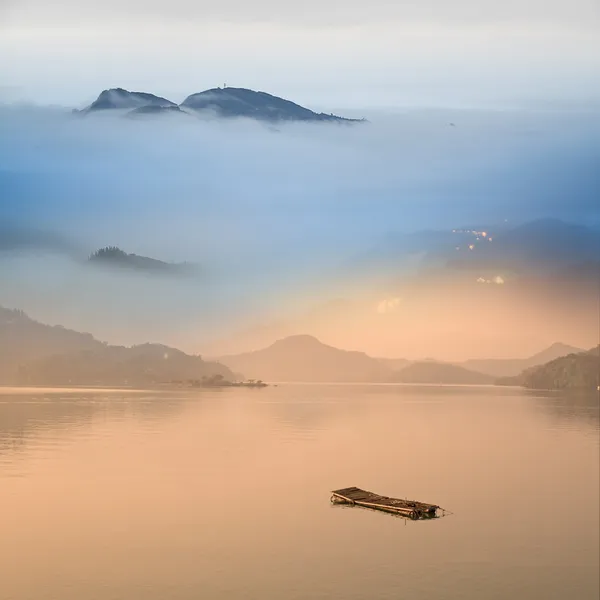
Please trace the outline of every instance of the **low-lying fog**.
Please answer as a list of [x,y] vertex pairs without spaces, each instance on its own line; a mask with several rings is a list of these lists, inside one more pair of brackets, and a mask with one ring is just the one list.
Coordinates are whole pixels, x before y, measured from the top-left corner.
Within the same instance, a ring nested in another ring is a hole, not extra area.
[[[600,121],[596,112],[452,111],[431,110],[368,114],[369,123],[351,126],[294,124],[268,125],[247,121],[209,121],[183,115],[134,121],[111,114],[80,117],[59,109],[6,106],[0,108],[0,278],[0,305],[25,309],[34,318],[94,333],[102,339],[118,343],[160,341],[199,352],[216,339],[232,336],[241,328],[287,318],[298,311],[308,311],[331,298],[338,270],[392,233],[524,222],[548,216],[596,227],[600,222]],[[91,252],[105,246],[117,246],[125,251],[169,262],[185,262],[197,264],[200,272],[183,277],[96,268],[85,261]],[[370,350],[403,353],[404,349],[370,341]],[[381,290],[367,290],[375,299]],[[353,347],[362,348],[358,336]]]

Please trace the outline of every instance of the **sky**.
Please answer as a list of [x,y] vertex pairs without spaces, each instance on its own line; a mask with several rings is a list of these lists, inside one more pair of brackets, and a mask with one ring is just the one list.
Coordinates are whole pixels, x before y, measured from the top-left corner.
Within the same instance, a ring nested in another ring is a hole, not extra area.
[[[25,309],[38,319],[88,331],[112,343],[166,342],[189,351],[201,351],[212,338],[233,338],[242,328],[263,327],[328,303],[337,292],[326,284],[392,234],[553,217],[598,228],[600,183],[600,6],[597,1],[479,0],[401,2],[389,0],[282,3],[271,0],[210,2],[139,0],[76,1],[0,0],[0,293],[0,305]],[[78,119],[61,107],[84,107],[105,88],[116,87],[155,93],[173,100],[222,84],[270,91],[316,110],[369,118],[369,122],[352,128],[290,124],[271,128],[257,122],[212,122],[189,119],[133,122],[113,115]],[[195,262],[203,267],[201,279],[177,282],[88,271],[81,263],[93,250],[108,245],[163,260]],[[381,321],[377,327],[391,336],[383,344],[373,337],[369,351],[392,356],[411,352],[398,344],[393,324]],[[378,320],[377,307],[397,297],[392,284],[361,300]],[[353,343],[347,336],[328,339],[361,349],[361,333]],[[529,339],[530,347],[557,340],[549,336]],[[488,335],[488,350],[498,339]],[[506,337],[504,349],[517,342]]]
[[273,0],[212,2],[141,0],[76,1],[2,0],[0,7],[0,99],[80,107],[93,100],[102,89],[113,87],[151,91],[181,102],[188,94],[224,84],[259,89],[291,98],[312,108],[360,110],[376,107],[422,106],[487,107],[588,105],[598,103],[600,96],[600,6],[596,0],[510,0],[503,2],[489,0],[353,1],[328,0],[284,3]]

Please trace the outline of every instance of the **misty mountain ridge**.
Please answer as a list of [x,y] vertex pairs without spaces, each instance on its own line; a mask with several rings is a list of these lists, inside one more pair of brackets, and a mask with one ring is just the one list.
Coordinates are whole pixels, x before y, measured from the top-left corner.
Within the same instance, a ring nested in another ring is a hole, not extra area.
[[398,371],[411,364],[410,360],[403,358],[396,358],[398,359],[390,358],[385,358],[377,357],[378,361],[393,371]]
[[241,88],[215,88],[188,96],[180,106],[197,111],[211,110],[221,117],[246,117],[260,120],[273,121],[359,122],[355,119],[348,119],[331,114],[317,113],[293,102],[264,92]]
[[235,372],[241,373],[247,378],[259,378],[269,381],[326,382],[363,382],[386,381],[391,371],[379,361],[362,352],[341,350],[324,344],[311,335],[294,335],[277,341],[264,349],[237,355],[224,356],[217,359]]
[[395,372],[391,379],[395,382],[425,384],[476,385],[492,384],[495,378],[489,375],[449,363],[441,362],[429,359],[430,360],[419,361],[411,363]]
[[126,109],[138,109],[144,107],[177,107],[176,103],[150,93],[142,92],[129,91],[122,88],[111,88],[101,92],[97,99],[90,105],[82,110],[83,113],[90,113],[103,110]]
[[[485,373],[475,368],[468,368],[466,362],[462,365],[428,359],[413,361],[405,359],[374,358],[362,352],[342,350],[322,343],[316,337],[309,335],[293,335],[276,341],[266,348],[236,355],[223,356],[216,359],[237,373],[242,373],[245,377],[260,378],[273,381],[322,382],[391,382],[445,384],[492,384],[496,378],[495,374]],[[555,345],[527,359],[523,359],[517,364],[532,364],[539,365],[561,352],[569,351],[571,347],[561,344]]]
[[178,106],[145,105],[138,108],[134,109],[127,113],[127,117],[131,118],[148,116],[163,115],[190,116]]
[[553,277],[574,265],[587,265],[588,273],[600,258],[600,231],[594,228],[565,222],[558,219],[544,218],[513,226],[506,223],[491,224],[475,227],[458,227],[454,229],[388,234],[378,245],[346,262],[342,270],[352,272],[358,269],[368,275],[369,270],[384,276],[392,271],[396,273],[408,264],[414,273],[423,269],[453,272],[474,272],[478,275],[502,274],[531,275],[538,277]]
[[105,89],[92,104],[78,112],[85,114],[115,110],[128,110],[127,116],[159,115],[170,114],[212,114],[222,118],[238,118],[242,117],[269,122],[299,121],[304,122],[322,122],[355,123],[363,120],[346,118],[331,114],[317,113],[293,102],[264,92],[241,88],[224,87],[211,89],[189,95],[180,105],[161,97],[143,92],[133,92],[120,88]]
[[461,363],[465,368],[475,370],[496,377],[503,377],[516,376],[526,369],[544,364],[553,360],[570,354],[583,352],[583,349],[557,342],[549,347],[537,353],[530,357],[518,359],[471,359]]
[[129,347],[109,345],[98,340],[88,333],[82,333],[59,326],[50,326],[31,319],[24,311],[0,308],[0,384],[50,385],[147,385],[162,383],[175,380],[200,379],[204,376],[221,375],[230,381],[236,378],[226,366],[217,363],[204,361],[200,356],[190,355],[165,345],[148,343]]
[[530,367],[526,369],[517,376],[500,378],[496,383],[500,385],[515,385],[532,389],[563,390],[600,390],[600,345],[589,350],[571,353],[553,359],[543,364]]
[[[0,382],[4,384],[46,385],[149,385],[221,375],[231,381],[241,376],[271,381],[380,383],[391,382],[438,384],[490,384],[496,379],[496,375],[460,365],[433,360],[408,361],[404,359],[375,359],[362,352],[342,350],[322,343],[312,335],[296,335],[278,340],[267,348],[243,354],[226,356],[209,362],[166,345],[146,343],[129,347],[108,345],[89,334],[37,322],[22,311],[0,308]],[[505,372],[516,365],[531,365],[530,370],[567,355],[573,357],[572,347],[557,343],[527,359],[500,361],[495,370]],[[467,361],[464,365],[476,365],[478,361]],[[397,370],[391,364],[404,365]],[[588,360],[584,369],[589,370]]]
[[21,365],[18,371],[18,382],[22,385],[104,385],[119,386],[167,384],[176,382],[194,380],[220,375],[227,381],[232,381],[236,378],[228,368],[215,362],[206,362],[201,357],[189,355],[179,350],[160,344],[147,343],[129,347],[104,345],[100,348],[64,354],[56,354]]
[[24,311],[8,309],[0,307],[0,380],[10,383],[15,383],[19,366],[28,362],[50,356],[56,353],[73,353],[85,350],[99,350],[103,344],[88,333],[82,333],[59,326],[46,325],[32,319]]
[[127,253],[115,246],[109,246],[98,250],[91,254],[88,259],[88,263],[95,265],[150,272],[154,273],[180,275],[185,274],[191,274],[195,270],[192,265],[185,263],[169,263],[153,258]]
[[[491,229],[485,238],[475,236],[473,251],[458,252],[459,256],[448,261],[447,267],[465,269],[497,268],[513,270],[518,273],[540,275],[547,274],[551,275],[563,267],[577,263],[598,260],[600,256],[600,232],[587,226],[565,222],[558,219],[539,219],[509,229],[497,234]],[[493,235],[493,243],[484,243]]]
[[20,227],[12,225],[0,224],[0,258],[4,252],[9,257],[13,255],[32,254],[41,256],[47,254],[62,255],[80,264],[98,266],[114,267],[158,274],[187,275],[199,272],[199,266],[189,262],[175,263],[132,253],[127,253],[117,246],[107,246],[96,250],[90,254],[86,254],[86,250],[68,236],[48,231]]

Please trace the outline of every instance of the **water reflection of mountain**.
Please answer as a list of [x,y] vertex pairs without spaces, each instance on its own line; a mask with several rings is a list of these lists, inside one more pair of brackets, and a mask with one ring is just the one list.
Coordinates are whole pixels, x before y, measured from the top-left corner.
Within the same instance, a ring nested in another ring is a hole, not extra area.
[[[258,402],[264,413],[277,422],[286,430],[290,431],[294,436],[311,437],[313,433],[325,430],[334,427],[335,422],[345,419],[356,419],[358,413],[365,411],[364,397],[360,396],[360,401],[352,401],[356,396],[356,389],[370,390],[373,386],[357,386],[310,384],[282,384],[273,394]],[[316,395],[315,389],[319,390]]]
[[328,424],[333,420],[339,416],[339,409],[335,405],[318,402],[293,401],[289,402],[284,401],[280,402],[275,401],[271,402],[265,402],[262,407],[279,425],[283,430],[291,433],[291,437],[301,437],[305,438],[310,437],[316,432],[326,429]]
[[537,405],[552,417],[568,423],[569,422],[578,426],[584,423],[595,429],[600,429],[600,394],[597,392],[585,392],[559,393],[536,391],[528,391],[527,394],[533,396]]
[[178,415],[184,408],[187,397],[170,394],[162,398],[160,393],[146,392],[141,393],[100,391],[96,392],[77,392],[59,393],[48,390],[29,393],[0,393],[0,455],[17,451],[26,451],[29,447],[38,443],[43,438],[52,438],[52,445],[57,446],[65,444],[84,429],[92,427],[97,423],[135,419],[144,421],[153,420],[161,420]]

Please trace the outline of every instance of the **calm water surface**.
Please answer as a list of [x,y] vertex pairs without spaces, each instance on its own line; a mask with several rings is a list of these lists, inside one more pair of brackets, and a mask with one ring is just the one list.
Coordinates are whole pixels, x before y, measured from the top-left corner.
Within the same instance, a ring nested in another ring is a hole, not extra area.
[[[239,389],[192,392],[0,390],[0,599],[5,600],[93,600],[304,599],[485,600],[489,599],[598,600],[599,593],[599,416],[597,395],[567,398],[508,389],[440,387],[309,385],[284,385],[258,390]],[[364,509],[330,506],[330,490],[353,485],[383,493],[439,504],[454,514],[433,521],[415,522]]]

